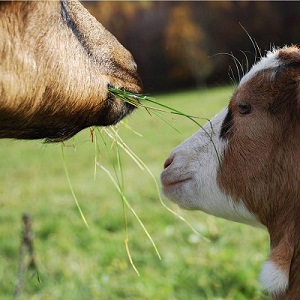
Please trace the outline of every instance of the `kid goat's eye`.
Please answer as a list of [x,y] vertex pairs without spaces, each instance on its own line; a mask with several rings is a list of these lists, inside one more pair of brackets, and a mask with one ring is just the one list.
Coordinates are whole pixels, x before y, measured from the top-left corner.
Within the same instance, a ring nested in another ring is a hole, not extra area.
[[245,115],[251,113],[252,109],[252,106],[248,103],[240,101],[237,104],[239,113],[243,115]]

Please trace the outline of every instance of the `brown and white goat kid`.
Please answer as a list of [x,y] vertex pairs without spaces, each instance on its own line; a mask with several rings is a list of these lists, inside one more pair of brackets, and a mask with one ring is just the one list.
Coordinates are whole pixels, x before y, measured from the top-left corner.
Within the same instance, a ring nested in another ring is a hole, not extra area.
[[133,106],[111,97],[106,89],[109,85],[135,92],[141,92],[141,82],[136,70],[136,65],[130,53],[76,0],[55,1],[0,1],[0,138],[37,139],[44,138],[52,140],[64,140],[72,136],[82,129],[94,125],[108,125],[116,123],[133,110]]
[[270,237],[270,255],[261,272],[261,282],[274,299],[300,299],[300,49],[294,46],[271,51],[263,58],[242,78],[231,99],[229,105],[200,130],[172,151],[165,164],[161,179],[165,195],[185,209],[200,210],[219,217],[239,222],[267,227]]

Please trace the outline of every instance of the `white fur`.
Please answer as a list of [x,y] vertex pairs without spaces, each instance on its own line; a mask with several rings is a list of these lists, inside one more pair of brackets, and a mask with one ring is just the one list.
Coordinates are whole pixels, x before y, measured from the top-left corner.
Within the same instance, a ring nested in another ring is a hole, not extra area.
[[274,262],[269,260],[263,265],[260,277],[261,282],[264,287],[270,294],[275,295],[279,295],[285,292],[288,287],[289,280],[287,276]]
[[[161,179],[164,186],[163,191],[166,196],[183,208],[201,210],[210,214],[230,220],[254,225],[258,225],[257,219],[246,207],[242,201],[237,202],[232,200],[230,197],[221,191],[217,183],[217,174],[224,150],[227,146],[227,142],[219,137],[222,123],[228,110],[224,109],[201,129],[173,150],[170,156],[174,159],[171,164],[162,172]],[[171,184],[179,181],[183,181],[176,184]]]
[[273,51],[269,51],[266,56],[262,58],[259,62],[254,65],[247,74],[244,75],[239,84],[239,86],[243,85],[244,83],[248,81],[252,78],[257,74],[257,72],[267,69],[277,68],[280,64],[280,60],[278,58],[279,49],[274,49]]

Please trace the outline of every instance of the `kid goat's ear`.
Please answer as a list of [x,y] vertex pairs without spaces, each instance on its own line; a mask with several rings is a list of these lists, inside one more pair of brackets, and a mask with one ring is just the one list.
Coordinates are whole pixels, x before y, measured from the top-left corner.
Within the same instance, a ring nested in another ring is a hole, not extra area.
[[282,62],[284,66],[288,68],[291,67],[296,68],[294,69],[298,71],[293,75],[297,77],[293,79],[295,84],[296,82],[297,86],[297,92],[296,90],[297,100],[296,98],[298,111],[300,114],[300,49],[295,46],[291,46],[293,47],[283,48],[281,49],[278,54],[278,59]]
[[295,63],[300,63],[300,49],[295,46],[291,46],[293,47],[283,48],[281,49],[278,54],[278,59],[284,63],[288,64],[287,65]]

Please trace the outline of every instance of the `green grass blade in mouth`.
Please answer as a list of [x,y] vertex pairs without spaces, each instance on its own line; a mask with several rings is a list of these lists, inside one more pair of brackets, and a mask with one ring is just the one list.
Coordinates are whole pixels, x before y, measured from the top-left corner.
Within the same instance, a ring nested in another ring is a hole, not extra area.
[[[146,95],[141,94],[137,94],[121,89],[109,86],[108,89],[111,94],[115,97],[131,104],[137,107],[141,107],[145,108],[149,112],[157,111],[174,114],[186,117],[188,118],[195,123],[200,127],[203,127],[194,119],[199,119],[198,117],[192,116],[184,113],[176,109],[164,104],[157,101],[152,97],[150,97]],[[146,102],[156,106],[151,106],[145,103],[148,103]]]
[[[221,171],[221,159],[215,144],[212,138],[212,134],[214,133],[212,123],[211,125],[210,119],[206,118],[201,118],[189,115],[178,110],[165,104],[161,103],[157,101],[152,97],[146,95],[133,93],[129,91],[123,89],[119,89],[112,86],[108,86],[108,91],[115,97],[133,105],[137,107],[141,107],[145,109],[150,115],[154,114],[161,119],[166,123],[177,131],[178,131],[171,123],[167,121],[159,114],[156,112],[169,113],[181,116],[186,118],[192,121],[204,131],[207,135],[212,143],[215,152],[217,156],[219,166]],[[198,121],[200,118],[209,122],[211,127],[211,133],[209,133]],[[147,104],[150,102],[151,106]]]

